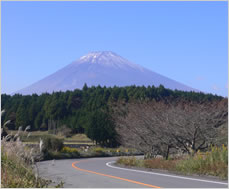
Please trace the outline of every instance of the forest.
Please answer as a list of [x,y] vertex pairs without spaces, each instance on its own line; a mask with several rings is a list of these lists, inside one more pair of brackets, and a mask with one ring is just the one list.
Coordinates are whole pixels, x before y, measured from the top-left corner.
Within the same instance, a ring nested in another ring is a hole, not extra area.
[[[9,120],[11,120],[7,127],[10,130],[17,130],[21,125],[24,130],[26,126],[30,125],[31,131],[41,130],[42,131],[47,130],[55,133],[61,130],[68,130],[72,133],[85,133],[87,136],[98,144],[105,146],[114,147],[125,141],[120,136],[119,131],[126,133],[127,128],[121,127],[120,129],[120,120],[128,121],[129,125],[133,123],[127,119],[132,120],[138,115],[135,113],[141,114],[141,118],[147,120],[147,116],[152,118],[152,115],[144,114],[144,112],[155,112],[154,116],[158,116],[158,119],[154,118],[155,124],[159,119],[160,112],[166,112],[165,110],[169,109],[167,104],[201,104],[221,101],[225,99],[220,96],[198,92],[187,92],[167,89],[160,85],[159,87],[151,86],[147,87],[143,86],[109,87],[94,86],[89,87],[85,84],[82,90],[77,89],[73,91],[46,93],[39,95],[35,94],[29,95],[14,94],[14,95],[1,94],[1,109],[6,111],[2,119],[2,124]],[[132,109],[133,118],[129,117],[127,112],[131,109]],[[128,111],[121,111],[123,106],[129,107]],[[147,132],[142,125],[142,127],[142,131]],[[174,140],[174,138],[169,138],[167,142],[170,140]],[[182,116],[174,114],[176,117]],[[173,111],[179,112],[178,109]],[[200,106],[198,110],[202,110]],[[139,120],[135,120],[136,124]],[[175,139],[180,141],[180,138]],[[178,145],[183,145],[182,142]],[[168,114],[173,112],[167,112]],[[164,127],[161,123],[161,127]]]

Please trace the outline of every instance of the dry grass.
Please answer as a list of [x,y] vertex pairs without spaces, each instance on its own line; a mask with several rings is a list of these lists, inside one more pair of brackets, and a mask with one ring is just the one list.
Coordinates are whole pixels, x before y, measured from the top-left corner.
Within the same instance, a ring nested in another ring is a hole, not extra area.
[[141,159],[137,159],[137,158],[133,156],[134,157],[127,157],[129,158],[125,157],[122,157],[117,160],[117,163],[122,164],[128,166],[132,166],[143,167],[143,165],[144,161]]
[[180,172],[184,174],[191,174],[208,175],[217,176],[223,179],[227,179],[228,175],[228,149],[224,145],[221,147],[213,147],[212,146],[211,151],[203,153],[198,152],[193,156],[185,156],[178,159],[172,159],[166,160],[162,158],[145,159],[137,159],[134,157],[122,157],[117,160],[117,163],[122,164],[128,166],[133,166],[149,168],[156,169],[161,169]]
[[29,148],[24,145],[20,140],[20,135],[28,133],[20,128],[14,137],[8,135],[1,140],[1,187],[10,188],[19,188],[37,187],[35,188],[47,187],[50,182],[42,179],[39,176],[39,172],[35,160],[39,158],[41,154],[40,154],[39,150],[33,148]]
[[190,156],[188,159],[181,161],[177,164],[176,169],[184,173],[192,173],[208,175],[219,176],[219,177],[224,179],[228,177],[228,148],[223,145],[222,147],[213,147],[212,146],[211,151],[204,153],[199,153],[201,152],[196,153],[194,157]]
[[[41,188],[50,186],[51,181],[43,179],[39,177],[39,171],[37,166],[36,161],[39,161],[42,157],[43,142],[40,138],[39,148],[33,148],[26,145],[21,141],[21,137],[29,138],[30,134],[28,131],[31,127],[29,125],[23,132],[22,127],[19,127],[18,131],[10,132],[8,130],[8,135],[4,137],[2,134],[1,145],[1,187],[4,188]],[[11,121],[7,121],[3,126],[1,130],[1,135],[4,129],[5,130],[6,123]],[[63,183],[62,182],[55,187],[62,187]],[[1,116],[5,112],[1,111]],[[40,133],[40,136],[44,135]]]
[[177,165],[178,160],[167,160],[160,158],[156,158],[152,159],[148,159],[144,161],[144,167],[148,168],[159,169],[170,170],[174,170],[176,167],[176,163]]

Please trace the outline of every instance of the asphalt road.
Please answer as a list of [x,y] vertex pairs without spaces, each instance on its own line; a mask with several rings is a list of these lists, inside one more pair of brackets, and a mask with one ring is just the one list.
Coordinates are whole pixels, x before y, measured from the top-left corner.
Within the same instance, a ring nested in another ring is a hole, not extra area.
[[113,157],[109,158],[99,158],[81,159],[61,160],[38,162],[39,174],[41,177],[55,181],[57,183],[64,182],[64,187],[67,188],[151,188],[208,188],[227,188],[229,184],[225,181],[223,181],[212,178],[211,179],[199,177],[189,176],[188,177],[179,175],[172,174],[161,172],[155,172],[140,170],[122,168],[115,165],[113,163],[118,157]]

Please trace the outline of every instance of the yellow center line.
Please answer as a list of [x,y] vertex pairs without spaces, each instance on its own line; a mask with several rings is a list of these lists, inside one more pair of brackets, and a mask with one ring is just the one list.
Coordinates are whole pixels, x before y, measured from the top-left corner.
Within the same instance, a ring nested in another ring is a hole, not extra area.
[[[81,161],[76,161],[72,163],[72,167],[78,170],[86,172],[95,174],[108,177],[121,180],[137,184],[147,186],[153,188],[160,188],[160,187],[148,184],[147,184],[140,182],[128,179],[123,178],[110,175],[99,173],[97,172],[84,169],[82,169],[76,166],[75,164],[79,163]],[[84,159],[83,161],[85,161]]]

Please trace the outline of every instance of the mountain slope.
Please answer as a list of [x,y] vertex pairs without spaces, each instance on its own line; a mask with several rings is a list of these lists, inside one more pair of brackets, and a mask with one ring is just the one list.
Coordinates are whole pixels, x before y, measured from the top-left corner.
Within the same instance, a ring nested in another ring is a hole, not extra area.
[[88,86],[95,86],[99,85],[104,86],[122,86],[135,85],[140,86],[144,85],[146,86],[150,85],[159,86],[161,83],[164,87],[172,89],[177,89],[187,91],[198,91],[194,89],[178,82],[142,67],[138,65],[132,63],[118,55],[112,52],[105,51],[103,52],[92,52],[82,57],[78,60],[68,65],[62,69],[27,87],[23,89],[16,92],[17,93],[26,94],[30,94],[35,93],[40,94],[44,92],[63,91],[77,89],[75,88],[81,89],[86,82]]

